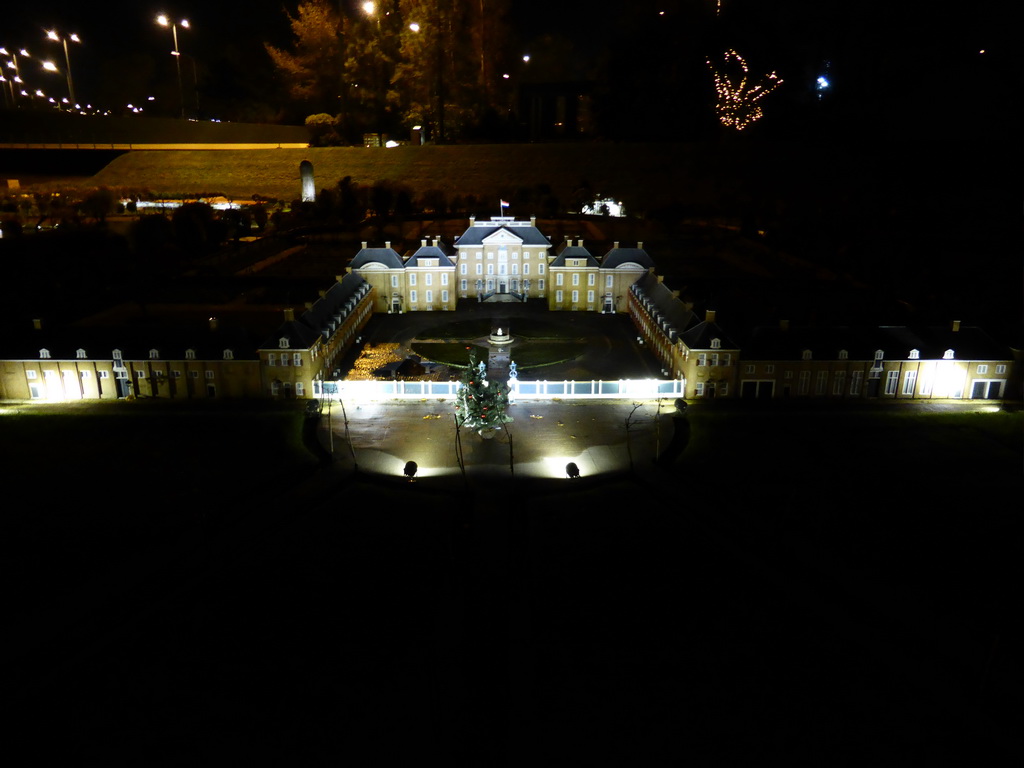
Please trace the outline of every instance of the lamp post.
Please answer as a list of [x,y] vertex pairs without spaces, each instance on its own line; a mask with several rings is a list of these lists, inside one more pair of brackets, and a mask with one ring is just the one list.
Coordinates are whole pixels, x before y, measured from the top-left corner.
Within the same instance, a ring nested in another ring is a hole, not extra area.
[[[0,55],[7,56],[11,56],[7,63],[7,68],[14,71],[14,76],[8,79],[12,100],[14,108],[18,106],[18,101],[15,92],[15,83],[25,85],[20,75],[20,70],[18,64],[18,55],[28,58],[30,55],[26,49],[21,49],[17,54],[8,52],[6,48],[0,47]],[[20,92],[23,95],[28,95],[23,87]]]
[[157,23],[165,27],[171,26],[174,45],[174,50],[172,54],[175,58],[176,62],[181,118],[185,119],[185,109],[183,91],[179,49],[177,35],[177,27],[179,24],[186,29],[190,28],[188,20],[183,19],[179,22],[171,22],[166,15],[162,14],[157,17]]
[[66,75],[70,102],[73,107],[76,103],[69,55],[68,42],[69,40],[76,43],[81,43],[80,38],[75,34],[64,36],[59,35],[54,29],[47,31],[47,39],[54,41],[62,42],[65,55],[66,67]]

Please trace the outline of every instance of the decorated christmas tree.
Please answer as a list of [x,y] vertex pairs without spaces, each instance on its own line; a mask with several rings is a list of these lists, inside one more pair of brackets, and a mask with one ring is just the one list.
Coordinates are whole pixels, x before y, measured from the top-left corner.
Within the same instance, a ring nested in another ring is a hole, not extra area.
[[486,365],[482,362],[478,364],[475,359],[475,355],[471,353],[469,366],[461,380],[461,384],[456,395],[456,411],[460,426],[479,431],[499,428],[502,424],[514,420],[507,413],[509,388],[507,383],[488,380],[486,376]]

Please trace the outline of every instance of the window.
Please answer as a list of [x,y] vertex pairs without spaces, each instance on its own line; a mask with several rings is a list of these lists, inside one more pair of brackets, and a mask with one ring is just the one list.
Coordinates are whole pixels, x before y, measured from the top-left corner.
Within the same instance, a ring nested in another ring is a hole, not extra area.
[[468,273],[468,264],[464,263],[463,262],[460,266],[460,274],[463,275],[467,275]]
[[561,272],[556,275],[556,286],[562,286],[564,283],[564,276]]
[[894,395],[896,391],[899,374],[899,372],[895,370],[887,371],[885,390],[885,395]]
[[276,381],[271,381],[271,395],[275,397],[279,395],[280,391],[280,382]]
[[303,364],[302,354],[297,352],[293,354],[293,365],[296,367],[301,367]]
[[950,349],[946,349],[943,355],[943,359],[954,359],[954,350]]
[[851,375],[850,396],[859,396],[861,390],[863,379],[863,371],[854,371]]
[[596,282],[596,275],[592,272],[588,274],[588,286],[594,286]]
[[39,354],[40,359],[50,359],[51,355],[49,350],[44,348],[45,349],[40,349]]
[[233,360],[234,358],[233,354],[233,350],[229,349],[225,349],[223,352],[223,360]]
[[718,396],[728,396],[728,382],[719,382],[717,386],[717,392]]
[[815,391],[815,395],[824,395],[826,392],[828,373],[827,371],[819,371],[817,377]]
[[213,380],[215,375],[213,370],[206,370],[205,373],[205,378],[209,380]]
[[492,264],[488,264],[487,267],[487,274],[489,275],[493,275],[494,273],[494,265]]
[[431,304],[432,302],[432,290],[426,290],[425,293],[425,300],[427,304]]
[[545,272],[545,267],[544,263],[540,263],[538,266],[538,274],[542,276]]
[[579,299],[579,291],[577,290],[573,290],[571,296],[572,302],[574,305],[578,303]]
[[805,360],[811,360],[812,358],[812,351],[809,349],[805,349],[802,353],[802,359]]
[[988,364],[978,364],[976,372],[978,374],[988,374]]
[[295,383],[295,394],[300,397],[304,396],[304,383],[300,381]]
[[613,286],[613,275],[611,274],[607,274],[605,284],[606,288],[612,288]]
[[695,393],[697,397],[703,397],[705,392],[705,387],[704,382],[697,382],[695,388]]
[[880,349],[876,350],[874,354],[874,358],[876,361],[880,361],[884,359],[884,351]]
[[543,279],[539,279],[538,282],[538,290],[540,291],[544,291],[545,289],[545,280]]
[[726,353],[722,355],[722,359],[720,365],[725,366],[731,366],[731,354]]
[[276,353],[268,353],[267,361],[269,367],[276,367],[277,363]]
[[810,371],[801,371],[800,373],[798,389],[799,394],[804,395],[808,394],[810,379]]
[[1006,374],[1006,364],[997,364],[995,370],[995,374]]
[[98,372],[98,378],[101,379],[109,379],[109,372],[104,370],[102,370]]
[[518,263],[513,263],[511,266],[511,274],[516,275],[518,275],[519,271],[519,267]]
[[289,364],[289,358],[287,353],[281,353],[280,358],[280,363],[282,367],[287,367]]
[[593,303],[595,298],[595,293],[592,289],[587,292],[587,299],[588,303]]
[[478,275],[482,275],[483,273],[483,265],[478,263],[476,266],[476,274]]
[[446,304],[449,300],[449,292],[446,290],[442,290],[441,295],[441,301]]
[[845,372],[840,371],[835,374],[834,383],[832,394],[836,396],[841,396],[843,393],[845,385]]
[[719,357],[718,353],[712,353],[710,357],[709,366],[719,366]]
[[392,274],[390,280],[391,278],[391,287],[396,289],[399,285],[399,278],[397,274]]
[[529,275],[530,273],[530,265],[526,262],[523,266],[523,274],[525,275]]
[[577,286],[581,283],[579,279],[580,277],[579,273],[573,273],[572,278],[572,285]]
[[192,370],[190,371],[189,372],[189,377],[195,379],[197,379],[199,375],[198,371]]
[[79,348],[76,352],[76,357],[79,359],[86,359],[87,355],[85,350],[81,348]]
[[287,349],[290,344],[289,337],[281,337],[279,340],[279,349]]
[[460,283],[460,290],[465,291],[468,289],[468,282],[466,279],[462,279]]
[[37,371],[35,370],[29,369],[25,371],[27,379],[31,380],[35,380],[37,377]]
[[765,372],[768,374],[773,374],[775,370],[775,366],[773,364],[769,364],[765,366]]
[[913,395],[915,391],[917,371],[911,370],[906,372],[903,385],[902,392],[903,395]]
[[755,366],[753,365],[748,365],[750,364],[746,365],[744,370],[745,374],[754,374],[755,372]]
[[718,338],[712,338],[710,348],[713,349],[721,349],[721,340]]
[[142,379],[146,378],[145,371],[140,369],[135,371],[137,378]]
[[848,351],[844,349],[843,349],[839,351],[838,358],[840,360],[847,360],[848,358]]
[[429,286],[432,285],[432,281],[433,275],[432,273],[427,273],[425,276],[425,284]]
[[494,258],[494,254],[493,251],[488,251],[487,253],[487,257],[488,259],[492,259]]
[[52,370],[46,370],[42,373],[44,373],[44,378],[48,378],[47,379],[56,377],[56,372]]
[[171,377],[175,379],[177,379],[181,378],[181,371],[179,370],[171,370]]
[[787,370],[784,375],[785,380],[786,379],[792,379],[793,377],[793,371],[789,370]]
[[920,359],[920,350],[916,349],[911,349],[907,358],[911,360],[916,360]]
[[448,273],[442,273],[441,276],[441,285],[446,287],[449,283],[449,277]]
[[153,349],[149,350],[149,359],[159,359],[159,351],[156,349]]
[[185,354],[185,358],[188,360],[194,360],[195,358],[195,350],[193,349],[187,349]]
[[415,273],[410,273],[408,276],[408,286],[415,286],[417,283],[417,277]]
[[118,361],[122,360],[122,353],[120,349],[116,349],[112,351],[112,359]]
[[560,304],[563,300],[563,291],[561,290],[556,290],[556,302]]
[[697,366],[707,366],[707,357],[706,353],[699,353],[697,359]]
[[410,291],[410,302],[412,303],[416,303],[417,301],[417,293],[415,290],[411,290],[413,291]]

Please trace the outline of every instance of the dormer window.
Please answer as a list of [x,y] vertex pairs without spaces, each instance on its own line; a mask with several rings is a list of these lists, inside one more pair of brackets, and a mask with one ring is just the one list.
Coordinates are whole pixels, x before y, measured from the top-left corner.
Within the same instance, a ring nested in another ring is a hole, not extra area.
[[883,360],[884,356],[884,351],[880,349],[875,351],[874,356],[874,360],[879,361]]
[[231,349],[225,349],[223,352],[223,360],[234,360],[233,352]]
[[711,349],[721,349],[721,340],[718,338],[713,338],[711,341]]
[[943,359],[949,360],[954,359],[954,350],[948,348],[943,355]]
[[80,347],[76,352],[76,359],[87,359],[87,354],[85,350]]
[[42,348],[39,352],[40,359],[51,359],[51,354],[48,349]]
[[185,356],[186,360],[194,360],[196,356],[195,349],[186,349]]
[[802,360],[812,360],[812,352],[809,348],[802,351]]
[[112,350],[112,359],[118,361],[122,360],[122,351],[118,349]]
[[290,341],[288,337],[281,337],[279,340],[279,349],[289,349]]
[[149,359],[154,360],[159,359],[159,351],[156,349],[152,349],[150,350],[149,351]]
[[848,358],[848,351],[844,349],[843,349],[839,351],[838,355],[838,359],[841,360],[847,360]]
[[920,351],[917,349],[913,349],[909,351],[908,359],[912,360],[916,360],[920,359]]

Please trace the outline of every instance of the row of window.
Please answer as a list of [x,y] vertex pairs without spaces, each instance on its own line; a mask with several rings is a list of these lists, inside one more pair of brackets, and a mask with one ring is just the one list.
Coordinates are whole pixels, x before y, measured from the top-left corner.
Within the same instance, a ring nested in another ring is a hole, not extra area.
[[[564,291],[556,289],[555,296],[556,303],[561,303],[563,300]],[[571,293],[571,301],[578,304],[580,291],[574,289]],[[593,304],[595,300],[595,291],[591,290],[587,292],[587,302]]]
[[[52,359],[51,353],[48,349],[44,348],[39,351],[39,359]],[[160,359],[160,352],[156,348],[149,350],[148,357],[152,360],[156,360]],[[196,360],[196,353],[194,349],[186,349],[184,359],[189,360]],[[229,349],[224,349],[222,355],[224,360],[234,360],[233,350]],[[89,359],[85,349],[80,348],[76,350],[76,359]],[[112,352],[112,360],[123,360],[123,354],[121,350],[115,348]],[[281,341],[288,341],[284,339]]]
[[[271,394],[276,397],[280,395],[283,389],[285,395],[289,396],[291,392],[292,382],[283,382],[273,381],[271,384]],[[295,396],[300,397],[304,397],[305,393],[304,382],[294,382]]]
[[711,353],[710,355],[706,353],[699,353],[697,357],[697,366],[731,366],[731,353]]
[[287,353],[281,353],[279,359],[276,353],[268,353],[267,358],[268,367],[274,367],[279,364],[283,367],[288,367],[290,363],[297,368],[303,366],[302,354],[297,352],[290,355]]
[[[989,371],[989,364],[978,364],[975,370],[976,374],[987,374]],[[996,375],[1005,375],[1007,368],[1006,364],[997,364],[994,369]],[[762,367],[765,374],[772,374],[776,371],[774,364],[766,364]],[[756,370],[756,365],[752,364],[748,364],[743,371],[747,374],[755,374]],[[787,371],[787,378],[792,377],[792,372]],[[704,364],[698,360],[698,366]],[[823,370],[819,375],[825,374]],[[888,373],[895,373],[895,370]],[[712,361],[711,365],[716,364]]]
[[[28,368],[25,372],[27,380],[34,380],[38,378],[38,371]],[[97,378],[102,380],[109,379],[111,372],[104,370],[100,370],[96,372]],[[57,378],[57,371],[51,370],[44,370],[44,378]],[[91,378],[91,372],[87,370],[81,370],[78,375],[84,380]],[[135,371],[136,378],[145,379],[147,376],[145,370],[140,369]],[[170,370],[171,378],[181,378],[182,371],[178,370]],[[210,379],[215,378],[215,372],[211,370],[205,370],[205,378]],[[164,371],[158,370],[153,372],[155,378],[163,378],[165,374]],[[189,372],[189,378],[199,378],[199,371],[193,370]],[[73,371],[64,371],[65,377],[73,376]]]
[[[596,286],[596,275],[590,272],[587,276],[587,286]],[[574,287],[580,285],[580,273],[572,273],[572,279],[571,283]],[[556,275],[556,285],[560,286],[564,285],[564,273],[558,272]],[[613,275],[606,275],[606,287],[613,287]]]

